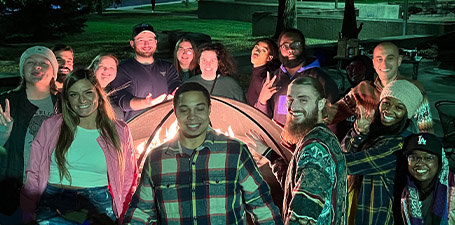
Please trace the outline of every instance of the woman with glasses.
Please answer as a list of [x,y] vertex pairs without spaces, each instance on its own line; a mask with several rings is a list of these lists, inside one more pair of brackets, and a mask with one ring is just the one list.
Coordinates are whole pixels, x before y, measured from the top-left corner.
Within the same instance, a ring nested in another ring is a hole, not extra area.
[[194,41],[185,37],[181,37],[177,42],[175,46],[174,53],[174,59],[173,63],[179,75],[181,80],[184,82],[196,74],[196,72],[198,69],[198,64],[197,60],[198,50],[197,46]]
[[454,197],[455,189],[454,185],[455,177],[453,172],[449,170],[449,165],[440,141],[437,137],[429,133],[414,134],[408,137],[405,142],[405,154],[408,160],[407,169],[408,173],[407,178],[407,184],[404,189],[401,196],[401,207],[403,220],[406,225],[441,224],[455,224],[455,208]]
[[232,57],[223,44],[219,43],[212,44],[202,44],[199,49],[200,54],[198,59],[201,75],[193,76],[185,82],[195,82],[200,84],[206,88],[211,95],[228,98],[242,102],[246,102],[245,96],[243,90],[237,82],[232,76],[235,72],[235,68]]
[[248,103],[253,106],[256,102],[258,98],[262,88],[265,79],[268,73],[273,75],[273,72],[278,69],[281,63],[278,58],[278,48],[276,43],[272,40],[268,38],[260,38],[255,44],[252,50],[251,55],[251,63],[253,64],[252,75],[250,85],[248,89],[247,96]]
[[404,132],[409,124],[410,119],[417,109],[423,98],[419,89],[413,84],[404,80],[397,80],[388,84],[381,93],[379,105],[375,111],[374,115],[366,115],[361,106],[359,114],[361,117],[355,122],[354,126],[342,142],[342,147],[345,152],[346,164],[349,177],[349,203],[348,218],[349,224],[356,224],[360,225],[369,224],[373,224],[381,225],[394,223],[392,207],[394,192],[394,184],[397,155],[402,148],[403,138],[401,134]]
[[92,71],[87,69],[79,69],[72,72],[64,82],[62,96],[62,112],[44,121],[33,142],[29,163],[26,172],[27,180],[21,191],[21,206],[24,212],[23,219],[25,223],[34,220],[41,224],[80,224],[87,220],[90,225],[96,216],[121,223],[135,189],[137,180],[137,170],[131,134],[127,125],[121,121],[115,120],[110,104]]

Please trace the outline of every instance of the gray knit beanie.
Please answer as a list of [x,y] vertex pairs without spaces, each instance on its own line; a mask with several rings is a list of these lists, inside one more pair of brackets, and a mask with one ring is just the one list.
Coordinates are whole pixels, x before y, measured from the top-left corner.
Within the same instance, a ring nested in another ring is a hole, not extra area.
[[54,54],[49,48],[42,46],[34,46],[29,48],[25,51],[23,53],[21,56],[19,65],[20,73],[21,77],[24,77],[23,68],[24,64],[27,59],[33,55],[40,55],[48,59],[53,69],[53,75],[56,80],[57,76],[58,68],[58,63],[56,58]]
[[418,107],[420,106],[423,100],[423,97],[421,92],[415,85],[410,82],[406,80],[395,80],[390,83],[385,87],[381,93],[380,98],[380,102],[386,97],[392,97],[397,99],[401,101],[406,107],[408,114],[408,119],[412,118],[417,112]]

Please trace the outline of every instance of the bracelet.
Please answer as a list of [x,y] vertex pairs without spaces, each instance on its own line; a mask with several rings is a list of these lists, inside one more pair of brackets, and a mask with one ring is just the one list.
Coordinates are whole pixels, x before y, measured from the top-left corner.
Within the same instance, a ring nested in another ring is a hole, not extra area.
[[270,147],[267,147],[267,148],[262,155],[262,156],[267,157],[268,154],[272,151],[274,150]]

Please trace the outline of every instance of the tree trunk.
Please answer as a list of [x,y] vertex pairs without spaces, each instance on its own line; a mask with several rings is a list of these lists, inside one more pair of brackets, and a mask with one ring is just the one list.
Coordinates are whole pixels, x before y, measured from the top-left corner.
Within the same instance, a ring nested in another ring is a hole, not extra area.
[[103,4],[102,0],[97,0],[97,4],[96,7],[97,13],[98,15],[102,15],[103,5]]
[[278,0],[278,8],[277,23],[274,38],[278,38],[280,34],[284,29],[291,28],[297,28],[297,17],[296,4],[296,0]]

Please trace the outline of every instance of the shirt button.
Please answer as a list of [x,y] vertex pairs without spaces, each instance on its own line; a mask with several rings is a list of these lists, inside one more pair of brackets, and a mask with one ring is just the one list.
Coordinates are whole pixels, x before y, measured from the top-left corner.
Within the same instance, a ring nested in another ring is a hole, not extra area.
[[192,165],[195,165],[197,163],[193,162],[192,161]]
[[196,217],[193,218],[196,222],[197,218]]

